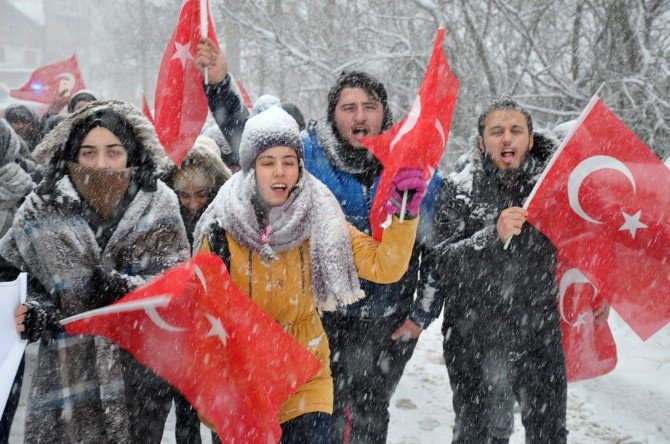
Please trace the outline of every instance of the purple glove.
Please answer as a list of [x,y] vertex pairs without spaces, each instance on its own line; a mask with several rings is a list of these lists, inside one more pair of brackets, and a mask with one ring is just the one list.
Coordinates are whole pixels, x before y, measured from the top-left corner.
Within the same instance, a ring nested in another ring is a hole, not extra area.
[[427,192],[427,185],[423,170],[419,169],[412,169],[402,168],[396,175],[393,180],[393,186],[387,206],[387,210],[389,214],[400,215],[404,191],[409,191],[406,208],[406,213],[412,216],[416,216],[420,210],[421,203]]

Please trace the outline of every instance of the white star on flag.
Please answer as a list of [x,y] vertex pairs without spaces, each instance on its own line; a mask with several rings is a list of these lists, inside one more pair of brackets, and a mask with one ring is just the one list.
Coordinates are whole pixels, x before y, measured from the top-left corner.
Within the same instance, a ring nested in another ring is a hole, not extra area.
[[179,59],[184,69],[187,61],[188,60],[193,58],[190,52],[188,43],[184,45],[177,42],[175,42],[175,52],[171,60]]
[[635,238],[637,229],[649,228],[649,227],[640,221],[641,214],[641,210],[634,215],[629,215],[622,211],[622,214],[626,222],[619,228],[619,231],[628,230],[633,238]]
[[221,323],[220,319],[208,314],[204,314],[210,323],[212,327],[208,333],[206,337],[218,336],[225,347],[227,344],[227,340],[229,336]]
[[580,328],[582,326],[586,325],[586,319],[585,321],[586,313],[581,313],[579,314],[577,319],[575,323],[572,325],[576,328]]

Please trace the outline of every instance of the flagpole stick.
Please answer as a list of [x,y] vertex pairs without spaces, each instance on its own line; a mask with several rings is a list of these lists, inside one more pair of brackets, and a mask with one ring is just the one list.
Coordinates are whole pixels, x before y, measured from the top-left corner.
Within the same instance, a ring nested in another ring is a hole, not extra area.
[[405,221],[404,220],[407,204],[408,198],[408,190],[405,190],[403,194],[403,198],[401,208],[400,217],[399,215],[399,220],[401,223]]
[[[208,36],[208,7],[207,0],[200,0],[200,22],[201,38],[206,39]],[[209,84],[208,73],[208,67],[205,66],[203,70],[204,82],[205,86]]]
[[503,249],[506,250],[507,250],[511,242],[514,235],[513,235],[509,237],[505,243]]
[[[563,148],[572,137],[572,136],[593,106],[600,93],[607,83],[604,80],[599,86],[595,93],[579,117],[577,122],[569,132],[567,136],[563,140],[550,160],[541,177],[537,182],[523,206],[524,210],[528,208],[537,188],[544,178],[549,168],[553,163],[553,162]],[[505,243],[503,249],[507,250],[514,236],[512,235]]]

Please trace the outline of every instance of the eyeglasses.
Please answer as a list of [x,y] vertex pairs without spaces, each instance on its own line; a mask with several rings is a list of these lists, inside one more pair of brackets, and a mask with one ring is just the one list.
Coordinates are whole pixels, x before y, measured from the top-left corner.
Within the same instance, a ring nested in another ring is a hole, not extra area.
[[190,193],[183,191],[176,191],[176,193],[180,199],[186,200],[191,199],[204,199],[208,198],[211,192],[211,188],[208,188],[194,193]]

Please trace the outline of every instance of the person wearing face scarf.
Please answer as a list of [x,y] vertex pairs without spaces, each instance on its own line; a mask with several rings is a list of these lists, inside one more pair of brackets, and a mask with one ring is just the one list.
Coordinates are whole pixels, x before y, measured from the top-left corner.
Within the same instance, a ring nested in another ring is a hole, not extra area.
[[112,343],[100,337],[65,334],[58,320],[110,304],[163,271],[188,257],[188,244],[175,194],[157,178],[160,172],[169,162],[150,122],[133,105],[118,101],[94,102],[71,115],[44,138],[32,156],[46,168],[44,178],[18,210],[11,228],[0,242],[0,260],[29,274],[28,299],[16,312],[17,331],[27,340],[40,342],[37,366],[33,377],[25,427],[25,442],[94,442],[99,443],[160,442],[171,399],[162,399],[165,383]]
[[[348,223],[334,195],[304,168],[304,150],[296,121],[280,108],[278,99],[264,95],[257,102],[250,119],[246,122],[240,145],[240,171],[226,182],[204,214],[195,231],[194,251],[211,251],[221,256],[228,266],[233,281],[283,327],[285,331],[317,357],[322,365],[321,371],[296,391],[279,409],[283,443],[329,443],[333,407],[333,382],[330,370],[330,348],[318,311],[332,311],[365,297],[358,277],[381,283],[391,283],[401,278],[408,266],[419,220],[412,215],[403,223],[394,215],[391,224],[385,231],[380,244]],[[416,181],[416,171],[410,170],[398,175],[395,182],[399,191],[414,190],[419,197],[425,195],[426,184],[422,177]],[[401,205],[392,200],[388,207],[390,214],[399,215]]]

